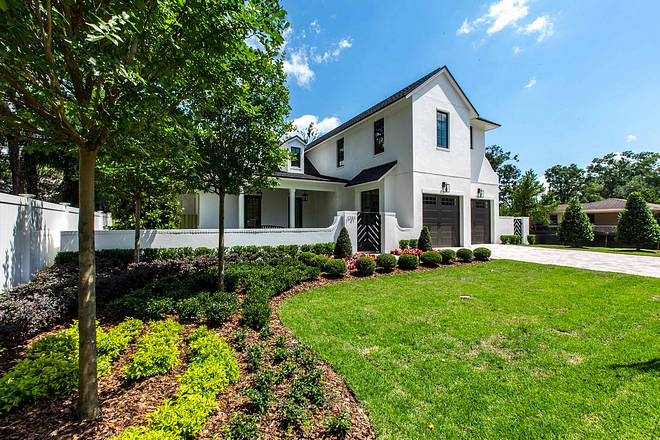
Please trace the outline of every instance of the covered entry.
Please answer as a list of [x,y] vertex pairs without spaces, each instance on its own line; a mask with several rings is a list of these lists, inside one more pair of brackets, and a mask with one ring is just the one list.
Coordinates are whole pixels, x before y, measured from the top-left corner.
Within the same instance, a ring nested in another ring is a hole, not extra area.
[[434,247],[457,247],[460,245],[459,232],[460,215],[458,197],[424,194],[423,197],[423,225],[428,227],[431,237],[432,243]]
[[490,209],[491,202],[486,200],[473,200],[471,202],[471,228],[472,244],[482,244],[491,243],[491,207]]

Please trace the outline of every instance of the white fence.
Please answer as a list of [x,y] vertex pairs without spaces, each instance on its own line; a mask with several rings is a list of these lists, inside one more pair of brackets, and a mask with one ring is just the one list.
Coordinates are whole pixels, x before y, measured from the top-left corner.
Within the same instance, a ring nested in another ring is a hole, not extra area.
[[[78,224],[78,208],[71,207],[66,204],[57,204],[33,200],[31,195],[17,196],[0,193],[0,249],[2,253],[2,273],[0,274],[1,288],[3,290],[29,281],[31,274],[52,264],[54,256],[60,249],[61,231],[77,230]],[[101,229],[111,224],[111,215],[107,213],[97,212],[95,218],[95,229]]]
[[[340,229],[341,217],[336,216],[332,225],[326,228],[270,229],[225,229],[225,247],[253,245],[261,246],[272,245],[270,246],[293,244],[297,245],[330,242],[335,241]],[[218,247],[218,229],[194,229],[192,230],[147,230],[141,231],[141,248],[168,248],[189,247],[194,248],[203,247],[214,248]],[[131,230],[107,230],[95,232],[95,241],[96,249],[134,249],[135,232]],[[76,232],[65,231],[61,233],[61,251],[78,251],[78,237]]]

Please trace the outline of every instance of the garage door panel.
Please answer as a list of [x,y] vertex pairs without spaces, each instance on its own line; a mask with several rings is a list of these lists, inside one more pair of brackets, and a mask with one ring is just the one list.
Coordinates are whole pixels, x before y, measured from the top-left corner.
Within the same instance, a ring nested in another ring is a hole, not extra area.
[[459,205],[457,197],[449,197],[430,195],[423,195],[423,224],[428,227],[431,237],[433,247],[455,246],[459,246]]
[[491,242],[491,205],[490,201],[482,200],[472,200],[471,203],[472,244],[485,244]]

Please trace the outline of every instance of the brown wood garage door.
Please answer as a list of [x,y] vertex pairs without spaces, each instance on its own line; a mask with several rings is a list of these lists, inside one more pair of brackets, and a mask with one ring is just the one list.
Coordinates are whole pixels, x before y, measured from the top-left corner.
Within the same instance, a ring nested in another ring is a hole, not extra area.
[[432,241],[434,247],[455,247],[459,246],[459,203],[458,197],[450,197],[446,196],[423,194],[423,225],[429,228]]
[[471,202],[471,221],[472,225],[471,228],[472,244],[482,244],[491,243],[491,222],[490,201],[484,200],[473,200]]

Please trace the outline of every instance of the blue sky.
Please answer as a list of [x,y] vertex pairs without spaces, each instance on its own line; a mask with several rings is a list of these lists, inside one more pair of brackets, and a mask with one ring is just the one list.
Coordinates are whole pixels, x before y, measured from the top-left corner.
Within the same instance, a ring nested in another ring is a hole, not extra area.
[[361,0],[282,0],[292,27],[286,34],[286,64],[291,95],[292,119],[306,122],[315,119],[326,132],[440,66],[446,64],[482,117],[498,122],[503,126],[486,134],[487,145],[496,144],[519,155],[521,169],[533,168],[540,176],[551,165],[576,163],[583,168],[595,157],[618,151],[660,151],[660,27],[656,21],[660,15],[660,1],[628,0],[624,2],[597,0],[497,0],[490,2],[464,0],[369,1]]

